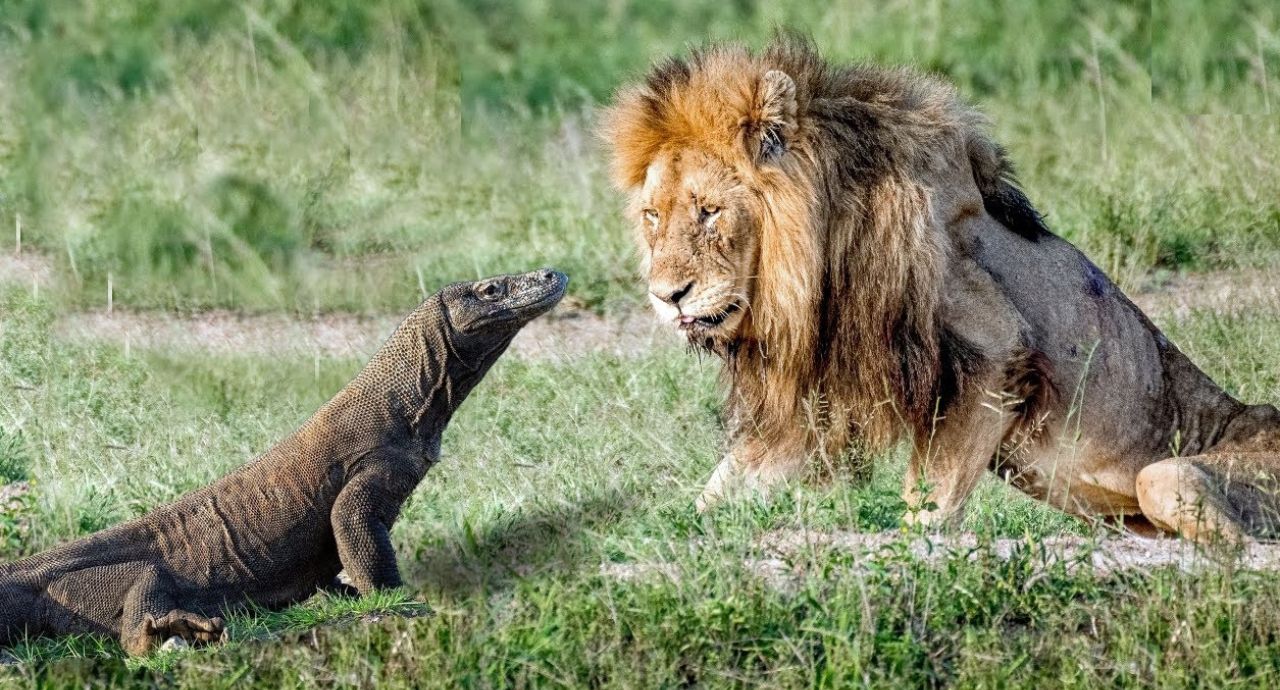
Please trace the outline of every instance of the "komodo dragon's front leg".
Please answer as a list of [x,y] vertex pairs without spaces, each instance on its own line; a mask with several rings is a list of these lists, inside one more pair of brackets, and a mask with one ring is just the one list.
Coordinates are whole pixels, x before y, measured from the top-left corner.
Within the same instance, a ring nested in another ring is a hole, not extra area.
[[425,474],[428,465],[422,460],[391,458],[364,461],[354,472],[340,492],[333,506],[331,520],[340,560],[350,582],[361,595],[374,590],[400,587],[402,582],[390,538],[390,530],[398,516],[401,506]]

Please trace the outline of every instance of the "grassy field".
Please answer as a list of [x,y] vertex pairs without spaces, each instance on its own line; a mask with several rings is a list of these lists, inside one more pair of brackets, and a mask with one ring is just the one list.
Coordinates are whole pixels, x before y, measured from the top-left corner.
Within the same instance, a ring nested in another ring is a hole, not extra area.
[[[403,312],[444,282],[549,263],[573,275],[572,300],[609,318],[642,305],[633,254],[592,133],[595,107],[652,60],[711,38],[762,43],[776,25],[807,30],[833,58],[912,63],[948,75],[989,114],[1052,228],[1080,245],[1128,288],[1160,286],[1174,273],[1249,269],[1264,277],[1280,267],[1280,18],[1271,3],[934,0],[882,3],[382,1],[266,2],[18,0],[0,5],[0,246],[52,267],[38,288],[0,276],[0,484],[27,480],[31,490],[0,513],[0,559],[15,559],[143,513],[232,469],[286,434],[349,379],[361,362],[327,357],[231,355],[65,339],[55,325],[83,311],[115,310],[192,313],[214,308],[293,315]],[[407,591],[356,601],[324,598],[282,613],[250,612],[233,620],[230,646],[128,661],[103,640],[36,641],[12,652],[24,664],[0,669],[0,685],[39,687],[221,686],[236,687],[826,686],[1275,687],[1280,677],[1280,580],[1228,566],[1100,574],[1053,560],[1040,546],[1060,534],[1092,544],[1107,535],[987,481],[964,524],[977,546],[931,559],[912,552],[897,496],[902,458],[884,457],[867,482],[797,488],[766,505],[746,503],[700,518],[691,504],[721,445],[715,363],[664,345],[635,358],[593,352],[574,359],[503,359],[466,405],[445,437],[444,459],[413,497],[394,533]],[[1280,302],[1154,315],[1167,334],[1237,396],[1280,402]],[[779,536],[798,530],[891,535],[875,559],[824,546],[778,551]],[[1008,559],[997,555],[997,538],[1020,544]]]

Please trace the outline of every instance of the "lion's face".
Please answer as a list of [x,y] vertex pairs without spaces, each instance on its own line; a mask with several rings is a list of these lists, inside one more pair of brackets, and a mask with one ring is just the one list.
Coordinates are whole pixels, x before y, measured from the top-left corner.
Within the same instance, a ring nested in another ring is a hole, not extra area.
[[748,192],[733,170],[710,154],[693,149],[669,151],[657,157],[648,168],[644,184],[633,200],[633,212],[645,245],[649,298],[659,317],[687,334],[691,343],[708,348],[735,339],[751,304],[756,261],[758,253],[758,225],[751,212]]
[[785,72],[754,63],[745,51],[709,55],[698,71],[676,62],[660,68],[642,85],[622,91],[605,115],[603,132],[612,150],[612,173],[616,186],[627,192],[647,275],[650,301],[661,318],[687,334],[691,343],[727,356],[749,342],[763,343],[775,358],[796,351],[812,333],[820,254],[812,230],[813,178],[800,162],[810,157],[793,155],[793,147],[801,145],[796,82]]

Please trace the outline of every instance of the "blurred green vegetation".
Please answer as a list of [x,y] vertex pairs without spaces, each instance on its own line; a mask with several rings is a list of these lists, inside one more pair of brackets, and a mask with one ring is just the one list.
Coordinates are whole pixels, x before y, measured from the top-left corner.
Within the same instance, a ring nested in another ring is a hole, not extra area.
[[1044,95],[1071,85],[1088,76],[1095,42],[1103,70],[1126,82],[1138,79],[1151,44],[1148,2],[999,0],[925,0],[909,2],[798,2],[778,3],[741,0],[730,2],[507,2],[482,0],[458,3],[465,39],[459,42],[464,91],[468,102],[506,103],[535,109],[591,104],[608,98],[623,77],[633,77],[654,61],[710,41],[733,40],[759,45],[779,28],[796,29],[812,36],[830,59],[906,63],[950,77],[969,97],[1007,99],[1021,95]]
[[1280,73],[1280,6],[1270,0],[1239,0],[1217,3],[1194,0],[1153,0],[1151,21],[1153,40],[1150,65],[1155,99],[1192,111],[1210,110],[1219,107],[1224,94],[1231,94],[1234,108],[1241,112],[1269,115],[1280,113],[1276,80]]
[[26,475],[26,469],[29,464],[29,456],[24,444],[23,437],[20,433],[7,430],[4,426],[0,426],[0,486],[25,479]]
[[166,86],[174,75],[172,71],[184,42],[202,44],[231,35],[250,43],[259,31],[275,35],[280,41],[267,41],[253,50],[269,66],[283,66],[295,49],[308,60],[324,62],[340,58],[357,60],[366,55],[390,49],[411,60],[422,57],[421,49],[437,41],[430,5],[404,0],[385,0],[367,3],[344,0],[259,0],[244,2],[189,0],[143,0],[125,3],[96,0],[11,0],[0,6],[0,31],[23,44],[23,50],[31,54],[37,75],[28,83],[37,94],[54,101],[81,93],[118,93],[135,96]]
[[131,307],[381,311],[400,309],[423,291],[457,278],[552,263],[574,274],[573,291],[588,304],[605,309],[637,303],[633,254],[592,133],[594,107],[653,61],[711,40],[740,40],[758,47],[780,26],[810,34],[831,59],[913,64],[946,75],[991,115],[998,137],[1009,145],[1029,192],[1057,230],[1078,243],[1126,285],[1157,269],[1197,269],[1264,263],[1280,249],[1280,126],[1275,118],[1251,117],[1279,99],[1277,13],[1265,2],[1039,0],[794,3],[617,0],[607,3],[434,0],[256,0],[248,2],[69,0],[13,0],[0,7],[0,224],[13,226],[21,215],[26,241],[55,259],[70,285],[65,297],[80,308],[103,305],[110,275],[116,304]]
[[[362,277],[352,270],[335,282],[327,274],[346,257],[452,242],[452,175],[460,130],[458,70],[452,49],[433,22],[431,8],[413,2],[117,2],[68,0],[8,3],[0,11],[6,88],[0,98],[0,190],[4,219],[13,224],[21,214],[29,243],[57,257],[74,286],[69,297],[81,306],[103,302],[107,277],[112,276],[118,304],[138,307],[359,308]],[[411,269],[387,290],[417,295],[418,283]]]

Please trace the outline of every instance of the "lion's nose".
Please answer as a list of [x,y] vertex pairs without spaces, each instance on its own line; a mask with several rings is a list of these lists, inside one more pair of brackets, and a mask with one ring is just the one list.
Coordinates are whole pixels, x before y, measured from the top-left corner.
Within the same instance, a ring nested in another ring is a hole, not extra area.
[[682,286],[674,288],[669,285],[651,285],[651,294],[663,301],[676,307],[681,300],[688,295],[694,284],[692,280]]

